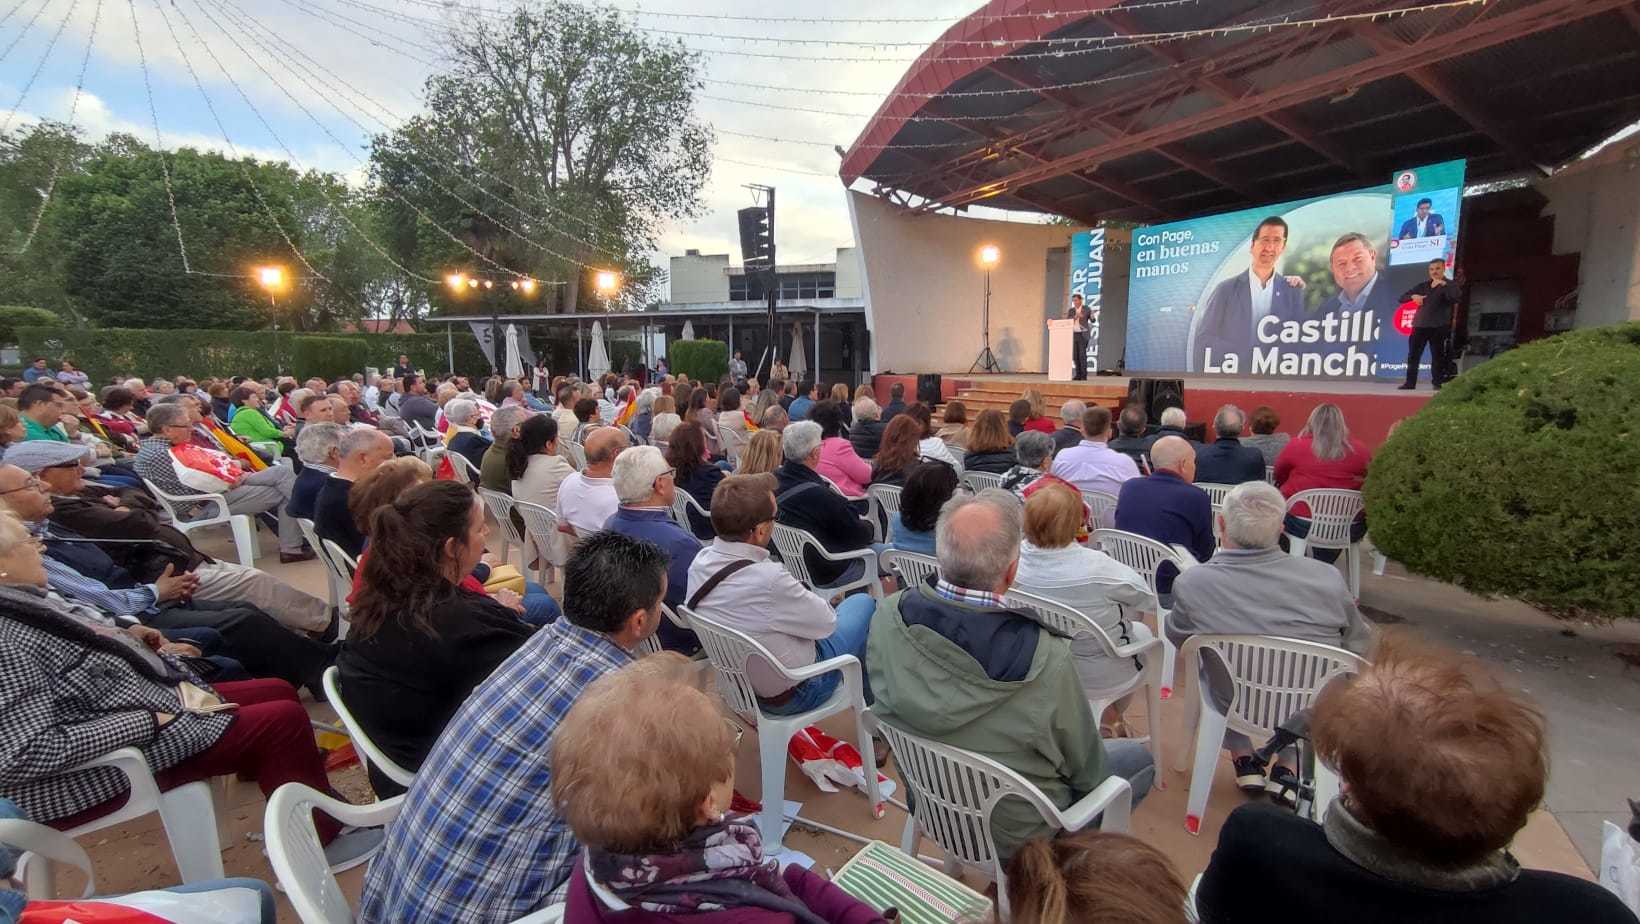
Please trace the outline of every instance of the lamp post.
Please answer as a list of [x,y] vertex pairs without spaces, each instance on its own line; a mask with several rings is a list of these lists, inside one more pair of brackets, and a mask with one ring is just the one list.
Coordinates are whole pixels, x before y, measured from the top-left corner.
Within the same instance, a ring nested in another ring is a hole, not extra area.
[[[277,295],[285,286],[285,271],[279,266],[269,266],[257,267],[256,277],[260,286],[268,293],[273,333],[277,342]],[[276,352],[276,372],[282,376],[282,354]],[[278,350],[276,341],[274,350]]]
[[969,371],[971,375],[976,369],[988,373],[999,373],[1003,371],[990,346],[989,339],[989,309],[991,298],[991,271],[1000,262],[1000,249],[994,244],[985,244],[979,250],[977,256],[978,263],[984,270],[984,293],[982,307],[982,349]]

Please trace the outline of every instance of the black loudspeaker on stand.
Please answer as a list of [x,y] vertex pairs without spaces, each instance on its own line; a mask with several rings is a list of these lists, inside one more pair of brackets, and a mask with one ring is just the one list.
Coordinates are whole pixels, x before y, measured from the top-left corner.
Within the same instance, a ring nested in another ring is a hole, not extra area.
[[941,402],[942,382],[942,376],[938,374],[917,374],[916,401],[930,408],[937,406]]
[[1158,424],[1163,411],[1170,407],[1184,407],[1184,387],[1182,379],[1131,378],[1128,387],[1127,405],[1138,404],[1146,410],[1148,422],[1153,425]]

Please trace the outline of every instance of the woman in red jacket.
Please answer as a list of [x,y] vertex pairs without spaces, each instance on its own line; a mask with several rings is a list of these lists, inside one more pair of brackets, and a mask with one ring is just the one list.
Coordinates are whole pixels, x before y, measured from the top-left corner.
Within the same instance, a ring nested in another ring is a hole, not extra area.
[[[1341,410],[1335,404],[1323,403],[1314,408],[1305,427],[1279,454],[1274,465],[1273,477],[1283,496],[1289,498],[1302,491],[1325,488],[1361,490],[1371,459],[1371,451],[1359,440],[1351,437]],[[1310,525],[1308,505],[1298,504],[1286,515],[1285,534],[1301,538],[1308,536]],[[1339,557],[1341,550],[1316,548],[1314,552],[1315,558],[1331,563]],[[1351,528],[1351,541],[1358,541],[1367,533],[1364,513]]]
[[568,884],[565,924],[643,924],[687,919],[695,924],[788,924],[819,919],[832,924],[872,924],[883,920],[874,909],[795,863],[781,870],[775,860],[765,857],[755,819],[727,813],[734,791],[735,756],[742,729],[725,719],[718,705],[691,684],[690,661],[665,651],[598,679],[579,697],[552,738],[552,799],[585,851]]

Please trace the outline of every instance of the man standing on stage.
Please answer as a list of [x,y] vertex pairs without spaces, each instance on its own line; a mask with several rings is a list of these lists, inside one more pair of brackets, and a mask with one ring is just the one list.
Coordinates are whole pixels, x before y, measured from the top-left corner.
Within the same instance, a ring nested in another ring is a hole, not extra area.
[[1084,299],[1081,293],[1072,294],[1070,307],[1067,311],[1065,317],[1074,321],[1073,345],[1074,365],[1073,380],[1082,381],[1087,379],[1087,358],[1091,313],[1084,303]]
[[1431,353],[1431,377],[1434,389],[1439,390],[1445,380],[1447,335],[1461,294],[1458,286],[1445,278],[1446,261],[1438,258],[1428,263],[1429,279],[1420,283],[1401,296],[1401,302],[1412,301],[1418,305],[1409,342],[1406,379],[1400,390],[1413,390],[1416,385],[1419,365],[1426,343]]

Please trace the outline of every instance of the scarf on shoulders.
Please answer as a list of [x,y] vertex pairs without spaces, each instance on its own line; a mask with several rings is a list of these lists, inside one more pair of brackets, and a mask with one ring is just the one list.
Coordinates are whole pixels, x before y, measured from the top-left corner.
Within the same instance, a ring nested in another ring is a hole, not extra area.
[[697,827],[670,851],[644,854],[627,854],[592,848],[587,849],[588,872],[601,888],[631,906],[658,913],[693,913],[745,906],[770,907],[771,901],[782,907],[788,903],[802,908],[782,879],[776,860],[764,858],[759,831],[751,817],[731,815],[719,823]]

